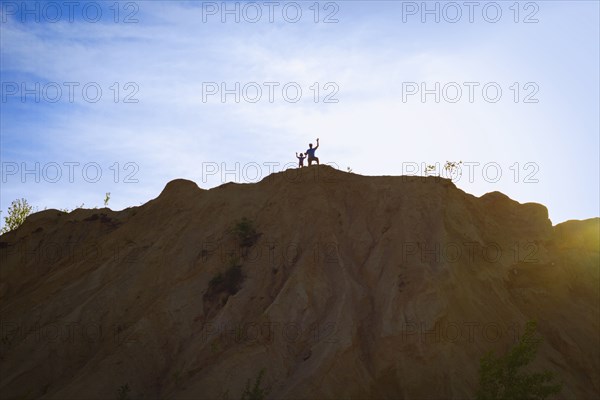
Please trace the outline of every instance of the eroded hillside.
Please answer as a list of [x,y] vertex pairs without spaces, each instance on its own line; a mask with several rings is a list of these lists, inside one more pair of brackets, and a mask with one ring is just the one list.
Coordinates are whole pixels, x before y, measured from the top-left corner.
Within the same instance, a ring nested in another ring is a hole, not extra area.
[[[564,383],[562,398],[596,398],[600,393],[599,219],[569,222],[552,227],[544,205],[520,204],[497,192],[477,198],[458,189],[449,181],[432,177],[365,177],[322,166],[277,173],[256,184],[227,184],[207,191],[186,180],[170,181],[159,197],[141,206],[115,212],[108,209],[79,209],[67,214],[53,209],[31,215],[20,228],[1,237],[0,304],[1,339],[0,390],[3,398],[45,398],[49,399],[116,398],[121,387],[130,388],[130,398],[191,399],[238,399],[248,379],[254,380],[262,368],[272,398],[360,399],[365,398],[407,399],[474,398],[480,357],[488,350],[504,351],[513,344],[526,321],[536,319],[544,341],[533,367],[555,370]],[[245,241],[233,228],[244,217],[254,221]]]

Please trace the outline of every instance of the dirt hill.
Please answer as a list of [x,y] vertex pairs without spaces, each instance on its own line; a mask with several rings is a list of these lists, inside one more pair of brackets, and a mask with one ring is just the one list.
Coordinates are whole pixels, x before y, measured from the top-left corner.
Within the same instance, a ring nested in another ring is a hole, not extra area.
[[48,210],[31,215],[21,227],[0,237],[0,321],[1,325],[0,390],[3,399],[117,399],[119,395],[133,399],[239,399],[248,379],[253,381],[264,368],[263,385],[271,387],[270,399],[470,399],[477,390],[479,359],[488,350],[504,352],[514,344],[527,320],[536,320],[543,342],[532,369],[553,369],[564,383],[560,398],[598,398],[600,394],[600,225],[600,218],[552,225],[544,205],[521,204],[496,191],[477,198],[465,193],[447,180],[431,177],[360,176],[321,166],[273,174],[256,184],[226,184],[208,191],[187,180],[172,180],[157,198],[143,205],[116,212],[106,209],[78,209],[70,213]]

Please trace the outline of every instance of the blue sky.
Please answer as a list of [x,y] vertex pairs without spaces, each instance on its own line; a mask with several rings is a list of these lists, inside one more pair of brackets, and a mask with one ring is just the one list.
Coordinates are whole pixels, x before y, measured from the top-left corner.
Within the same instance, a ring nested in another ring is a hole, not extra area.
[[[399,175],[413,171],[423,174],[423,165],[461,160],[471,166],[454,179],[458,187],[477,196],[497,190],[520,202],[538,202],[547,206],[553,223],[600,216],[599,159],[599,1],[480,2],[471,10],[461,2],[427,2],[425,14],[422,2],[341,1],[337,2],[263,2],[119,2],[80,2],[70,11],[65,2],[2,2],[0,22],[2,100],[0,113],[2,178],[0,208],[5,211],[13,199],[23,197],[39,209],[101,206],[105,192],[111,192],[110,208],[119,209],[137,205],[157,196],[170,179],[189,178],[205,189],[230,181],[251,182],[296,164],[295,154],[319,137],[322,143],[317,153],[321,161],[365,175]],[[221,98],[221,86],[235,93],[238,82],[239,103],[232,92]],[[433,92],[421,98],[421,88],[437,91],[438,103]],[[257,86],[263,94],[257,101]]]

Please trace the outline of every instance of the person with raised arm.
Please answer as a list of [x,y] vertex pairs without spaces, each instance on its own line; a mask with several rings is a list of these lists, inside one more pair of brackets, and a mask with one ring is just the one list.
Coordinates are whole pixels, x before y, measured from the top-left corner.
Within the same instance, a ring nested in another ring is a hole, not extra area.
[[309,148],[306,152],[306,154],[308,158],[308,166],[311,166],[313,161],[316,161],[317,165],[319,165],[319,161],[318,157],[315,156],[315,151],[318,149],[319,145],[319,138],[317,138],[316,141],[317,145],[313,149],[313,144],[311,143],[309,144]]
[[[299,162],[299,168],[302,168],[303,166],[303,162],[306,157],[305,158],[305,153],[299,152],[301,153],[296,153],[296,157],[298,158]],[[301,155],[298,155],[299,154]]]

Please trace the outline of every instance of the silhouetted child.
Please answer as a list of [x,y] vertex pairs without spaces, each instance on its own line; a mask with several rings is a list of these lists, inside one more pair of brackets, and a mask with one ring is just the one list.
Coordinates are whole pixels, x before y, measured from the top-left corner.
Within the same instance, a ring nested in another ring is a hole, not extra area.
[[303,162],[306,157],[304,153],[301,152],[299,157],[297,152],[296,155],[297,159],[298,157],[299,163],[299,168],[302,168],[303,166]]

